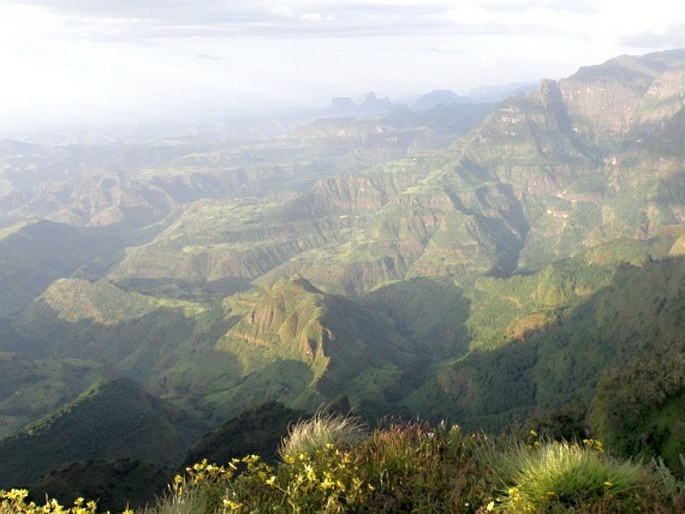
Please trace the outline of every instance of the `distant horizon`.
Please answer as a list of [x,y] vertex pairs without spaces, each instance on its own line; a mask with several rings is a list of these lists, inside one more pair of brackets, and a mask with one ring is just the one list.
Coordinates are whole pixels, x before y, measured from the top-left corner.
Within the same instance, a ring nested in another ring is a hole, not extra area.
[[[485,95],[501,96],[506,97],[506,93],[497,93],[522,88],[535,88],[544,78],[535,80],[505,84],[484,84],[464,93],[460,93],[448,88],[435,88],[395,98],[380,94],[373,90],[353,95],[343,95],[331,97],[316,104],[266,105],[250,110],[231,112],[198,113],[194,116],[190,115],[176,117],[172,114],[160,117],[89,120],[73,119],[43,120],[39,127],[30,120],[5,126],[0,120],[0,140],[14,140],[35,144],[100,143],[130,139],[136,132],[148,128],[168,126],[169,137],[177,134],[177,130],[183,131],[195,126],[206,124],[247,120],[270,119],[314,119],[327,118],[326,113],[336,99],[349,99],[358,107],[362,105],[368,95],[374,94],[378,100],[389,99],[394,106],[403,106],[412,107],[413,103],[425,96],[437,92],[451,92],[463,99],[469,99],[476,103],[492,102]],[[110,132],[120,130],[120,134]]]
[[463,96],[480,86],[536,82],[544,78],[557,79],[573,74],[580,66],[595,65],[622,54],[637,55],[685,47],[685,10],[670,0],[628,3],[611,0],[461,0],[457,5],[451,0],[353,0],[341,3],[335,0],[235,0],[229,3],[218,0],[200,0],[191,4],[177,0],[95,3],[88,0],[0,0],[0,55],[5,79],[0,84],[0,129],[4,135],[14,127],[37,130],[47,126],[87,126],[171,120],[213,119],[306,108],[325,108],[331,98],[345,96],[357,98],[369,92],[395,100],[445,88]]

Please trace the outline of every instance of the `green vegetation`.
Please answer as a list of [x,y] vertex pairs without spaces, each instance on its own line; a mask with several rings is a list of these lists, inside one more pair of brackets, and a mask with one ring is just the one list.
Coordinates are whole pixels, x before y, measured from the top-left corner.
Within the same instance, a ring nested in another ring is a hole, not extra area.
[[[528,512],[676,512],[685,504],[681,485],[664,467],[639,465],[607,456],[597,441],[574,443],[530,440],[528,445],[515,442],[491,440],[481,435],[464,433],[458,427],[441,424],[435,427],[415,423],[405,424],[393,422],[350,446],[323,445],[313,454],[285,455],[275,466],[264,464],[256,455],[234,460],[222,469],[204,462],[188,469],[188,476],[176,480],[175,496],[166,499],[167,504],[185,495],[202,494],[219,509],[198,512],[241,512],[360,512],[389,513],[412,512],[438,513],[499,512],[513,513]],[[149,514],[166,512],[152,508]],[[245,472],[236,473],[243,465]]]
[[38,359],[11,352],[0,352],[0,425],[0,438],[11,434],[27,424],[49,414],[74,399],[102,376],[102,365],[80,359],[65,358],[61,359]]
[[[222,465],[202,461],[188,467],[185,474],[176,476],[168,493],[154,504],[134,511],[147,514],[274,513],[396,513],[413,512],[434,513],[551,513],[680,512],[685,505],[684,485],[658,464],[641,465],[607,456],[598,441],[568,442],[540,441],[533,436],[526,444],[506,439],[491,439],[481,434],[466,434],[456,426],[390,422],[363,437],[340,444],[330,443],[327,434],[320,432],[321,438],[311,432],[307,451],[296,455],[284,451],[278,463],[268,464],[255,454],[234,458]],[[22,490],[3,493],[0,513],[38,513],[42,507],[26,506]],[[94,505],[86,503],[87,510],[53,510],[78,514],[97,511]],[[80,497],[74,509],[86,504]],[[312,422],[318,425],[324,419],[320,417]]]
[[59,464],[90,459],[104,460],[131,457],[138,457],[149,462],[172,465],[180,462],[188,446],[203,428],[173,407],[147,393],[138,384],[126,379],[98,382],[60,410],[27,426],[17,433],[0,439],[0,453],[4,456],[0,462],[0,481],[9,486],[24,486],[38,480]]
[[[482,440],[447,431],[393,427],[346,446],[333,439],[274,465],[279,440],[289,423],[342,395],[370,425],[386,414],[400,414],[495,433],[532,426],[572,439],[594,430],[617,457],[659,461],[680,476],[685,432],[682,337],[685,332],[685,260],[682,80],[684,53],[619,58],[559,81],[543,81],[537,92],[503,101],[476,127],[487,107],[452,108],[421,113],[401,112],[365,119],[319,120],[276,139],[225,143],[178,140],[136,145],[42,147],[5,142],[0,245],[0,486],[21,486],[78,461],[72,476],[84,476],[89,465],[105,481],[125,467],[121,460],[140,458],[142,472],[180,463],[193,437],[215,426],[184,458],[189,465],[206,457],[249,472],[212,468],[216,480],[245,485],[243,504],[296,509],[358,509],[362,498],[382,511],[479,510],[559,510],[561,500],[541,501],[545,487],[578,511],[642,510],[653,493],[640,489],[663,471],[627,467],[584,447],[543,443],[544,450],[496,449],[518,463],[502,468],[481,459]],[[222,509],[223,489],[211,497],[194,487],[159,508]],[[442,467],[436,447],[455,469],[472,470],[477,484]],[[143,442],[125,451],[121,443],[133,434]],[[435,474],[419,463],[434,459]],[[240,456],[259,452],[265,462]]]
[[572,444],[565,442],[538,443],[534,448],[520,447],[510,451],[504,455],[505,466],[512,469],[508,482],[513,484],[506,492],[506,510],[517,512],[576,512],[593,511],[597,503],[606,509],[610,508],[616,512],[636,511],[640,500],[632,495],[637,489],[641,478],[641,468],[637,464],[616,461],[602,454],[603,450],[595,441],[585,440],[584,445]]
[[608,369],[602,375],[597,388],[597,394],[593,400],[590,417],[593,429],[612,451],[620,455],[635,455],[644,459],[660,457],[672,469],[680,473],[684,472],[682,457],[685,453],[685,422],[681,414],[685,399],[685,341],[677,340],[671,345],[615,368]]
[[282,457],[291,456],[297,456],[301,454],[314,455],[330,445],[339,448],[347,448],[365,438],[367,430],[360,420],[345,415],[319,411],[310,419],[300,421],[290,428],[287,436],[283,441],[279,450]]

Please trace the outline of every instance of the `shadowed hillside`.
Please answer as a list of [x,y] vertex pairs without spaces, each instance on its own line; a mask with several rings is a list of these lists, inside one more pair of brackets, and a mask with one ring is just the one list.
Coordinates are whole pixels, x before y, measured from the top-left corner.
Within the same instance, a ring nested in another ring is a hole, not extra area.
[[610,281],[591,294],[548,311],[547,321],[494,350],[474,349],[469,355],[452,363],[445,362],[436,366],[434,377],[407,397],[408,407],[426,417],[459,419],[468,427],[500,430],[512,424],[559,409],[570,403],[579,402],[587,407],[597,392],[597,383],[604,370],[619,367],[630,359],[649,359],[656,354],[669,354],[683,335],[685,315],[685,260],[679,257],[647,262],[639,266],[623,264],[616,268]]
[[0,466],[0,482],[4,488],[15,486],[24,486],[35,481],[59,464],[88,459],[111,459],[135,456],[151,462],[163,464],[178,464],[182,459],[186,449],[198,432],[199,427],[184,414],[176,410],[166,403],[148,394],[140,386],[129,380],[120,379],[99,383],[84,392],[75,400],[57,412],[30,425],[13,435],[0,439],[0,447],[3,457]]

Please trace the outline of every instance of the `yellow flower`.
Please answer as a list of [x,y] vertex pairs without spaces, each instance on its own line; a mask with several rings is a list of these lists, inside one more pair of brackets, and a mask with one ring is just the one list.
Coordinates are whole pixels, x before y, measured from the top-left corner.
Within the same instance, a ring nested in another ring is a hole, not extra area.
[[332,489],[335,485],[335,484],[328,473],[327,473],[321,483],[321,487],[326,490],[327,489]]
[[360,478],[355,476],[355,477],[352,478],[352,482],[353,488],[358,489],[360,488],[363,482]]
[[259,455],[251,454],[250,455],[243,457],[242,461],[246,464],[256,464],[260,459]]
[[202,461],[193,465],[192,468],[188,467],[185,469],[189,472],[193,470],[197,471],[201,471],[203,469],[207,467],[207,463],[208,463],[207,459],[203,459]]
[[305,464],[304,468],[306,473],[307,479],[312,482],[316,481],[316,474],[311,464]]
[[224,508],[229,510],[230,511],[234,511],[240,509],[242,506],[242,504],[238,502],[235,502],[227,498],[224,498],[223,501]]
[[25,489],[12,489],[9,491],[5,492],[3,496],[8,499],[12,501],[21,501],[28,496],[28,491]]

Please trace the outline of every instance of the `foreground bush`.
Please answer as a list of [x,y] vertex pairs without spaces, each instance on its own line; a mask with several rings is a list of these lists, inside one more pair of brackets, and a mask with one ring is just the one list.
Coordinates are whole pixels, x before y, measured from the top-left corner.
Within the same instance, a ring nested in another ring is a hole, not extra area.
[[192,511],[168,511],[169,504],[180,505],[200,491],[207,500],[208,512],[269,513],[374,513],[433,512],[437,513],[476,512],[496,487],[496,477],[484,467],[478,457],[479,437],[464,435],[458,427],[433,429],[419,424],[407,425],[393,424],[350,446],[341,449],[330,443],[319,448],[320,444],[312,444],[317,438],[307,438],[309,442],[297,448],[309,450],[295,455],[284,451],[294,446],[284,445],[282,462],[275,466],[268,465],[255,455],[235,459],[224,468],[204,462],[189,468],[186,477],[178,477],[174,487],[174,494],[152,512],[161,514]]
[[[457,427],[391,423],[354,443],[345,438],[339,447],[310,432],[297,454],[292,453],[297,446],[282,445],[282,461],[274,465],[267,464],[255,455],[234,459],[222,466],[203,461],[188,468],[185,475],[176,477],[167,495],[156,504],[139,512],[146,514],[327,513],[523,513],[614,513],[629,512],[672,513],[685,512],[681,483],[662,465],[655,463],[645,466],[609,458],[595,441],[588,441],[584,444],[530,441],[526,444],[494,441],[482,435],[467,435]],[[50,500],[44,507],[26,503],[26,491],[0,492],[0,514],[37,513],[96,514],[95,504],[79,501],[74,507],[64,508]]]
[[365,481],[371,486],[372,491],[362,512],[396,513],[403,512],[429,512],[433,513],[476,512],[488,499],[499,483],[493,469],[484,460],[480,449],[483,443],[483,437],[478,435],[466,435],[457,426],[449,427],[443,424],[435,428],[420,424],[393,424],[373,433],[373,437],[358,447],[355,452],[361,462]]

